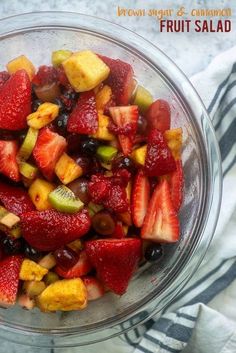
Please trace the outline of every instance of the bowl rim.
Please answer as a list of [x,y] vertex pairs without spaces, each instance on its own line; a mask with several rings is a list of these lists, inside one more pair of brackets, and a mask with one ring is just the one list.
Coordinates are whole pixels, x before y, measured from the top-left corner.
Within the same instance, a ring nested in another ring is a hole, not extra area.
[[[91,33],[93,32],[98,33],[110,40],[117,40],[116,35],[121,32],[123,36],[121,46],[124,44],[143,57],[147,57],[148,62],[154,62],[155,67],[157,65],[156,58],[152,60],[141,52],[141,43],[144,44],[160,58],[161,57],[175,72],[175,80],[177,75],[179,81],[183,81],[185,85],[192,93],[193,100],[200,104],[204,120],[207,125],[208,133],[211,137],[212,147],[218,160],[210,167],[219,175],[215,179],[215,184],[214,188],[218,190],[218,195],[213,195],[213,190],[211,190],[211,203],[217,203],[214,217],[210,214],[211,204],[206,216],[205,227],[211,220],[211,235],[207,241],[207,245],[190,273],[182,280],[181,284],[174,294],[179,293],[187,282],[192,276],[200,264],[209,246],[215,230],[218,218],[220,207],[222,188],[222,181],[221,160],[219,148],[211,121],[200,97],[187,77],[165,53],[146,39],[134,32],[110,21],[98,17],[74,12],[58,11],[43,11],[39,12],[29,12],[11,16],[0,19],[0,40],[9,36],[19,33],[49,28],[78,29],[85,30]],[[46,332],[35,330],[24,329],[24,326],[18,326],[10,323],[4,322],[4,338],[6,338],[6,331],[13,332],[17,337],[15,342],[19,343],[18,337],[24,334],[25,344],[32,345],[32,342],[25,339],[28,334],[42,337],[43,335],[56,338],[61,335],[62,340],[58,339],[58,344],[55,340],[52,346],[64,347],[72,345],[65,343],[67,335],[71,341],[71,335],[76,336],[81,338],[84,334],[70,329],[56,330],[51,330]],[[122,324],[131,318],[135,315],[147,310],[148,314],[145,318],[141,318],[137,323],[132,325],[132,328],[147,320],[161,309],[146,307],[150,305],[150,301],[135,311],[115,322],[108,322],[106,327],[97,328],[96,332],[107,331],[103,336],[98,338],[94,337],[93,343],[98,341],[116,336],[129,330],[131,327],[118,330],[117,326]],[[96,24],[85,25],[82,19],[92,19]],[[62,19],[63,16],[67,17],[68,24],[66,27]],[[76,18],[77,25],[70,23],[68,18],[75,20]],[[15,26],[19,19],[21,23],[21,28]],[[77,342],[78,345],[87,344],[86,338],[84,342]],[[104,24],[105,29],[100,30],[99,24]],[[167,76],[168,80],[175,86],[175,82]],[[39,345],[46,347],[52,347],[46,341],[45,345]],[[89,343],[91,343],[91,333],[89,331]],[[190,261],[186,260],[185,265],[185,269]],[[50,19],[51,24],[47,23],[46,19]],[[204,235],[204,228],[201,232],[202,236]],[[155,296],[151,299],[154,304]],[[128,37],[124,40],[125,35]]]

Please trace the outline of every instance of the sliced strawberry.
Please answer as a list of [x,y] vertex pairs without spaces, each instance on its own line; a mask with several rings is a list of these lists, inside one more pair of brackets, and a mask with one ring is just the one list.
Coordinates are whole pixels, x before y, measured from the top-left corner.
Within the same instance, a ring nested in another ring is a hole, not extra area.
[[152,129],[148,137],[147,152],[145,163],[145,171],[148,176],[159,176],[173,172],[176,168],[175,161],[171,153],[170,149],[169,149],[162,133],[156,129]]
[[19,130],[23,129],[27,127],[27,123],[26,118],[31,112],[31,83],[28,75],[25,70],[19,70],[8,79],[3,86],[0,91],[0,129],[13,130]]
[[16,158],[18,150],[18,146],[17,141],[4,141],[0,140],[0,173],[4,174],[6,176],[14,181],[18,182],[20,180],[20,176],[19,169],[17,162],[17,158]]
[[105,294],[105,290],[102,284],[99,280],[94,277],[90,276],[86,276],[82,278],[87,290],[88,299],[89,301],[94,300],[95,300],[101,297]]
[[180,229],[178,217],[176,212],[172,204],[171,196],[170,187],[167,180],[163,180],[155,189],[150,201],[141,231],[141,237],[155,242],[164,243],[170,243],[178,241],[180,233]]
[[137,238],[126,238],[122,239],[102,239],[89,241],[85,243],[85,250],[89,259],[97,271],[98,276],[105,286],[118,295],[124,294],[128,286],[128,284],[132,276],[136,269],[141,258],[141,240]]
[[34,204],[32,202],[26,190],[23,189],[23,188],[11,186],[0,182],[0,203],[2,203],[7,210],[19,216],[23,213],[28,212],[35,210]]
[[0,262],[0,306],[4,307],[8,307],[14,305],[16,301],[17,294],[19,282],[19,277],[20,269],[23,258],[21,255],[16,255],[14,256],[10,256],[1,261]]
[[89,260],[85,251],[81,251],[78,262],[71,268],[66,270],[63,268],[59,266],[56,266],[55,268],[55,272],[60,276],[67,279],[80,277],[86,275],[92,270],[92,266]]
[[98,112],[97,114],[95,95],[93,91],[89,91],[81,93],[76,105],[76,106],[69,117],[67,127],[68,131],[73,133],[84,134],[92,134],[97,132],[98,126]]
[[151,129],[155,128],[163,132],[169,129],[170,129],[171,115],[170,107],[167,101],[160,99],[157,100],[151,104],[146,113],[146,117],[148,124],[148,128]]
[[135,87],[134,73],[131,65],[118,59],[119,60],[112,59],[104,56],[100,56],[100,57],[110,69],[110,73],[106,82],[111,88],[116,100],[117,104],[121,105],[125,105],[129,103],[133,92]]
[[[137,106],[133,105],[134,106],[112,107],[109,110],[109,111],[114,122],[118,127],[117,132],[120,144],[124,155],[129,155],[132,151],[133,144],[137,129],[138,123],[138,117],[139,115]],[[116,133],[116,132],[113,127],[112,132]]]
[[170,178],[171,196],[172,202],[175,209],[177,211],[179,210],[182,203],[183,197],[183,188],[184,178],[182,164],[181,160],[177,160],[176,163],[176,172],[175,170],[172,174],[171,172]]
[[117,221],[119,222],[116,223],[115,230],[111,236],[111,238],[120,239],[125,238],[126,234],[125,234],[122,222]]
[[6,71],[1,71],[0,74],[0,89],[10,77],[10,74]]
[[150,184],[148,179],[146,175],[140,170],[136,176],[134,182],[133,188],[132,191],[131,208],[133,221],[135,226],[137,227],[141,227],[143,223],[147,210],[150,197]]
[[29,244],[39,250],[46,251],[50,251],[55,250],[64,245],[72,241],[81,237],[88,232],[91,225],[90,218],[86,210],[73,214],[69,214],[61,213],[51,209],[52,210],[38,211],[32,211],[21,215],[21,227],[23,236]]
[[53,180],[55,166],[60,157],[66,149],[67,143],[65,138],[56,133],[52,131],[47,127],[40,130],[38,138],[35,146],[33,152],[33,156],[35,160],[37,165],[40,169],[43,175],[49,180]]

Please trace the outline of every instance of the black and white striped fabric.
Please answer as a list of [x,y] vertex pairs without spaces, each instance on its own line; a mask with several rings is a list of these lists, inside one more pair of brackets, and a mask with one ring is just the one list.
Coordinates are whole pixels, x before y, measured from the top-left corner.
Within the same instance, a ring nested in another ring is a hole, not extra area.
[[228,227],[236,207],[236,72],[236,46],[228,51],[216,57],[206,70],[193,77],[192,82],[202,98],[212,120],[219,143],[222,159],[222,165],[224,178],[223,187],[223,198],[221,211],[215,237],[201,266],[184,290],[163,312],[160,318],[154,318],[143,325],[123,336],[127,343],[135,348],[126,351],[137,353],[177,353],[181,352],[188,353],[217,353],[236,352],[236,326],[230,322],[216,311],[209,308],[207,304],[221,292],[225,290],[236,278],[236,219],[233,227]]

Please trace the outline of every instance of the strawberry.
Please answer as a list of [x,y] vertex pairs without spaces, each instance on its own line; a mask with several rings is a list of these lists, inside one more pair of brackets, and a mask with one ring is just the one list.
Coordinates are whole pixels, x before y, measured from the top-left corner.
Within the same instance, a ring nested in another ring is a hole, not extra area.
[[176,163],[176,172],[175,170],[172,174],[171,172],[169,183],[170,182],[171,193],[171,197],[173,205],[176,211],[178,211],[179,210],[182,203],[183,195],[183,186],[184,178],[183,173],[182,164],[181,160],[177,160]]
[[27,191],[22,188],[8,185],[1,182],[0,183],[0,203],[2,203],[7,210],[19,216],[23,213],[28,212],[35,210],[35,208],[27,192]]
[[87,241],[85,244],[85,250],[89,259],[97,271],[98,276],[105,286],[118,295],[124,294],[128,286],[128,284],[132,276],[136,269],[141,258],[141,240],[137,238],[126,238],[122,239],[103,239]]
[[98,126],[98,112],[97,114],[95,95],[93,91],[89,91],[81,93],[76,105],[74,109],[70,115],[68,121],[67,128],[69,132],[81,134],[92,134],[97,132]]
[[17,292],[18,290],[20,269],[23,258],[19,255],[13,255],[15,256],[10,256],[1,261],[0,262],[0,306],[4,307],[8,307],[14,305],[16,301]]
[[133,144],[137,129],[138,123],[138,117],[139,115],[137,106],[133,105],[134,106],[112,107],[109,110],[109,111],[114,122],[117,126],[118,127],[117,132],[115,128],[111,128],[112,132],[118,134],[119,141],[124,155],[127,155],[131,153]]
[[55,272],[60,276],[67,279],[73,278],[77,278],[83,276],[87,274],[92,270],[92,266],[88,259],[86,252],[84,250],[80,253],[78,262],[74,265],[74,266],[67,270],[59,266],[56,266],[55,268]]
[[157,100],[151,104],[146,113],[146,117],[148,124],[148,128],[151,129],[155,128],[163,132],[166,130],[170,129],[171,115],[170,107],[167,101],[160,99]]
[[124,231],[124,230],[122,222],[118,221],[116,224],[115,229],[112,235],[111,234],[111,238],[113,238],[120,239],[125,237],[126,235]]
[[88,232],[91,224],[87,211],[82,211],[75,214],[66,214],[50,209],[51,210],[39,211],[33,211],[25,213],[21,215],[21,227],[23,236],[29,244],[39,250],[46,251],[50,251],[55,250],[64,245],[70,242],[81,237]]
[[148,206],[147,212],[144,221],[141,231],[141,238],[161,243],[170,243],[178,241],[179,237],[180,230],[179,221],[175,210],[172,204],[170,187],[167,180],[163,179],[154,191]]
[[90,276],[86,276],[82,278],[87,290],[88,299],[89,301],[98,299],[98,298],[102,297],[105,293],[104,287],[100,281],[94,277]]
[[6,71],[2,71],[1,73],[0,71],[0,88],[4,85],[6,81],[10,78],[10,74]]
[[0,173],[4,174],[6,176],[16,182],[20,181],[20,176],[19,169],[16,158],[18,150],[18,146],[17,141],[4,141],[0,140]]
[[173,157],[169,148],[168,147],[163,135],[160,131],[156,129],[152,129],[148,137],[147,152],[145,163],[145,171],[148,176],[159,176],[173,172],[176,168],[175,161]]
[[26,118],[31,112],[31,83],[28,75],[25,70],[19,70],[8,79],[3,86],[0,91],[0,129],[13,130],[21,130],[27,127],[27,123]]
[[125,105],[129,104],[131,97],[135,87],[134,73],[131,65],[118,59],[119,60],[112,59],[105,56],[99,56],[105,63],[110,69],[110,73],[106,82],[111,88],[116,100],[117,104],[121,105]]
[[147,210],[150,196],[150,184],[148,179],[142,171],[140,170],[136,176],[134,182],[133,188],[132,191],[131,208],[133,221],[135,226],[137,227],[141,227],[143,223]]
[[65,138],[54,132],[52,132],[49,128],[45,127],[45,128],[41,129],[38,136],[36,144],[33,151],[33,156],[36,162],[42,173],[47,179],[51,181],[53,179],[55,166],[60,157],[66,149],[67,143]]

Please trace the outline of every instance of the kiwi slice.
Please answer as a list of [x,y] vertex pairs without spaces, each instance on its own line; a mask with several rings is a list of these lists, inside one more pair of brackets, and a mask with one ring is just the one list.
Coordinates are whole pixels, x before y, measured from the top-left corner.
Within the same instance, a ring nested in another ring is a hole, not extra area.
[[105,145],[101,145],[103,146],[99,146],[96,152],[98,157],[104,162],[107,163],[111,162],[113,158],[117,155],[118,151],[116,147]]
[[67,213],[74,213],[80,211],[83,207],[84,205],[79,198],[76,198],[73,192],[67,187],[63,185],[59,185],[55,190],[50,193],[48,197],[49,201],[53,207],[59,211]]
[[150,92],[147,90],[142,86],[138,85],[136,92],[134,97],[133,104],[138,106],[141,113],[145,113],[149,107],[153,102],[153,98]]
[[21,175],[22,175],[26,178],[30,180],[34,180],[36,178],[38,170],[37,167],[34,166],[26,162],[21,162],[19,166],[19,170]]
[[69,58],[72,54],[73,53],[69,50],[59,50],[52,52],[52,65],[55,67],[57,67],[61,65],[63,61],[64,61]]
[[18,160],[22,161],[26,161],[30,156],[36,143],[38,135],[38,130],[35,129],[30,127],[28,130],[27,134],[22,144],[18,153]]

